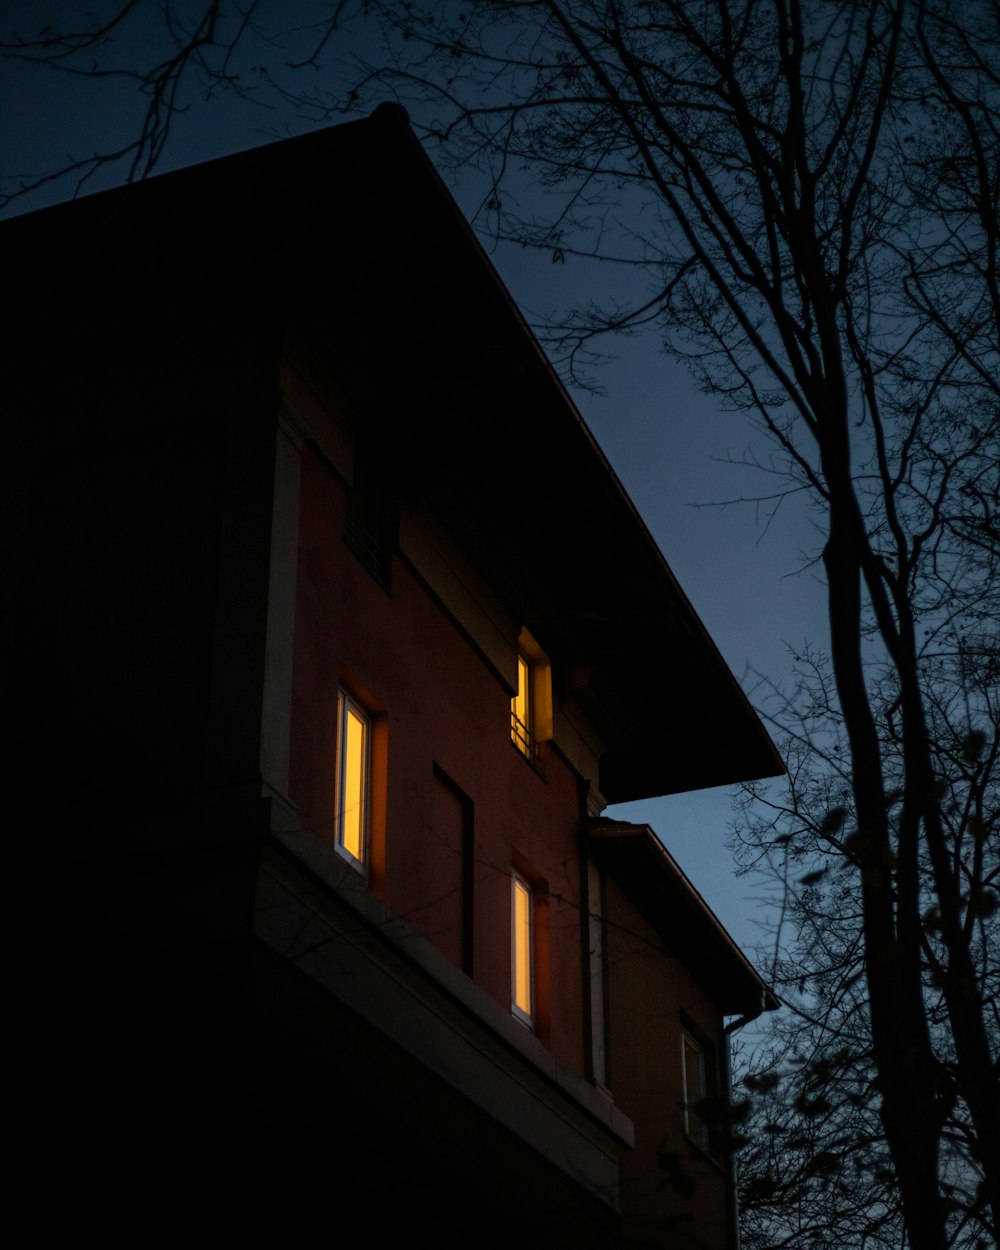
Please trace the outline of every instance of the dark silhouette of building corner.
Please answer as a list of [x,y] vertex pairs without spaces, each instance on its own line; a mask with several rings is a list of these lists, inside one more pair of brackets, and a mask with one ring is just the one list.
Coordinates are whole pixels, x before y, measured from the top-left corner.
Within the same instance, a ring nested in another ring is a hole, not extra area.
[[12,325],[3,342],[17,536],[10,755],[30,846],[26,1170],[52,1221],[197,1219],[209,1206],[246,1232],[278,1217],[286,1234],[311,1214],[385,1245],[413,1235],[561,1246],[735,1246],[732,1169],[721,1114],[728,1073],[725,1027],[777,1003],[649,828],[605,819],[606,804],[774,774],[781,768],[768,738],[399,109],[370,118],[14,219],[0,227]]

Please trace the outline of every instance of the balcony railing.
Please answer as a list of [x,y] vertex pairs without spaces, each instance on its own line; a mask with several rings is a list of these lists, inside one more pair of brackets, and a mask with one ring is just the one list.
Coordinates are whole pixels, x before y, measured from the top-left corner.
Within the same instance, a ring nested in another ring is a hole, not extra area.
[[526,724],[519,719],[512,710],[511,717],[511,735],[512,741],[522,755],[537,767],[540,762],[540,747],[537,741]]

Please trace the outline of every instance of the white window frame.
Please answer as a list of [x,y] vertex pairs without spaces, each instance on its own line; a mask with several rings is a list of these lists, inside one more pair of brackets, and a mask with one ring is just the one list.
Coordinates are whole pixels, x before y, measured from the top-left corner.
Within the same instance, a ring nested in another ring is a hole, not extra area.
[[[334,844],[337,852],[361,872],[365,870],[368,856],[370,813],[370,781],[372,722],[368,713],[342,688],[338,693],[336,762],[334,806]],[[350,728],[352,718],[359,724],[362,732],[360,775],[353,780],[348,777]],[[346,805],[350,801],[352,789],[356,793],[360,810],[357,816],[357,848],[361,854],[355,854],[348,844],[350,824]]]
[[[710,1153],[711,1142],[708,1121],[696,1110],[697,1104],[708,1098],[708,1058],[705,1045],[687,1029],[681,1029],[681,1062],[684,1097],[683,1101],[684,1131],[686,1137],[705,1153]],[[696,1056],[696,1070],[691,1072],[690,1055]]]
[[[535,993],[534,974],[534,892],[530,883],[517,872],[513,872],[511,880],[511,1008],[513,1016],[529,1028],[534,1028]],[[527,968],[526,984],[522,984],[518,974],[522,968]],[[519,899],[523,906],[523,923],[518,913]]]

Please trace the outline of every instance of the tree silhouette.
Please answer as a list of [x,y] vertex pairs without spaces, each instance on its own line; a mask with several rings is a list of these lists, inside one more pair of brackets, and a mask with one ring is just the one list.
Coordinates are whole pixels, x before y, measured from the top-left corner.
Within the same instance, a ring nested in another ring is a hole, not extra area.
[[[826,659],[808,651],[796,657],[797,686],[789,695],[772,699],[772,723],[790,764],[788,793],[779,801],[753,785],[745,790],[737,853],[745,867],[765,876],[775,891],[783,930],[769,973],[786,1008],[769,1028],[769,1050],[755,1056],[744,1086],[751,1098],[741,1170],[745,1245],[759,1247],[822,1244],[884,1246],[904,1245],[899,1195],[878,1116],[878,1078],[873,1062],[871,1021],[864,970],[863,913],[847,843],[856,833],[846,737]],[[944,824],[967,904],[964,923],[985,1002],[995,1011],[1000,963],[993,896],[998,866],[995,849],[1000,731],[1000,655],[976,629],[976,612],[950,622],[955,635],[936,644],[928,706]],[[925,893],[921,950],[928,1030],[938,1068],[939,1182],[945,1202],[949,1245],[983,1248],[993,1243],[982,1170],[967,1105],[958,1092],[955,1053],[942,992],[941,923],[932,892]],[[878,720],[892,784],[901,780],[893,697],[885,691]],[[890,807],[890,821],[900,814],[898,796]],[[972,707],[978,730],[968,732]]]
[[[653,323],[706,387],[766,430],[789,488],[809,491],[824,538],[822,564],[828,588],[831,660],[828,694],[843,729],[845,799],[820,814],[855,896],[880,1120],[912,1246],[940,1247],[949,1240],[943,1154],[952,1103],[962,1103],[967,1154],[983,1172],[983,1199],[997,1212],[1000,1112],[978,919],[993,908],[988,826],[956,822],[943,762],[953,758],[956,731],[971,765],[991,740],[996,616],[982,611],[995,574],[1000,322],[997,294],[998,33],[996,8],[920,4],[665,3],[476,5],[404,21],[420,52],[399,72],[433,86],[426,58],[444,79],[441,135],[465,156],[490,160],[494,187],[487,206],[500,233],[562,251],[569,246],[645,266],[649,282],[644,300],[629,308],[585,311],[563,331],[571,366],[596,332]],[[506,205],[504,177],[524,164],[557,193],[554,216],[518,222]],[[616,214],[627,215],[628,232],[614,230]]]
[[[953,1238],[957,1208],[988,1229],[1000,1210],[1000,1099],[990,922],[996,898],[996,740],[1000,419],[1000,8],[987,0],[539,0],[338,4],[295,35],[295,52],[276,55],[282,71],[257,66],[252,84],[234,68],[240,48],[264,27],[264,4],[165,6],[168,52],[129,72],[148,102],[143,130],[124,152],[132,177],[155,165],[177,110],[199,90],[273,91],[317,120],[389,93],[421,103],[422,129],[442,159],[476,163],[489,174],[480,225],[495,235],[546,248],[555,261],[575,253],[618,261],[643,278],[643,295],[627,305],[579,308],[556,329],[553,343],[571,373],[584,364],[596,335],[649,328],[708,390],[766,434],[784,490],[808,494],[823,541],[819,562],[827,586],[830,657],[796,693],[791,779],[810,778],[786,806],[793,823],[757,840],[795,855],[807,829],[805,891],[794,896],[803,941],[814,913],[837,920],[858,971],[865,1057],[880,1118],[871,1151],[888,1153],[911,1246],[939,1250]],[[85,33],[47,31],[7,40],[7,53],[67,72],[97,74],[119,28],[145,6],[134,0]],[[324,59],[359,14],[381,25],[378,52],[359,49],[353,79],[323,80]],[[815,948],[802,971],[828,1012],[854,1001]],[[955,1208],[954,1158],[983,1178],[978,1193]],[[517,211],[525,180],[550,194]],[[84,178],[114,151],[71,163]]]

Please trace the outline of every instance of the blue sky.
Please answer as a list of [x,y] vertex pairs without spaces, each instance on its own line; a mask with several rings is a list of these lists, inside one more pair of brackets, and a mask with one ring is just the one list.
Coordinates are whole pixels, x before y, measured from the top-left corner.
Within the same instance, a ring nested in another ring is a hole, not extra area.
[[[608,340],[602,348],[614,357],[594,372],[605,394],[574,390],[575,400],[731,669],[753,698],[757,684],[752,669],[782,681],[789,672],[788,650],[808,641],[823,648],[826,637],[824,593],[820,571],[808,562],[818,554],[821,538],[797,501],[786,502],[771,521],[751,502],[722,507],[703,506],[772,493],[776,481],[755,470],[723,462],[766,453],[766,442],[752,432],[744,416],[722,412],[716,399],[699,393],[683,368],[662,354],[653,331],[632,339]],[[86,156],[109,135],[130,135],[139,115],[130,88],[78,78],[7,64],[0,66],[0,174],[38,174],[57,167],[68,157]],[[727,842],[732,814],[730,791],[722,789],[621,806],[608,814],[651,824],[737,941],[747,948],[762,937],[758,924],[767,916],[753,881],[737,879]],[[164,156],[163,170],[248,147],[309,128],[300,113],[223,98],[214,102],[192,100]],[[499,272],[530,321],[600,294],[608,282],[622,281],[594,264],[568,255],[564,264],[553,264],[550,255],[484,241]],[[475,208],[481,187],[475,178],[458,178],[452,187],[465,212]],[[73,188],[63,185],[19,206],[17,211],[69,196]]]

